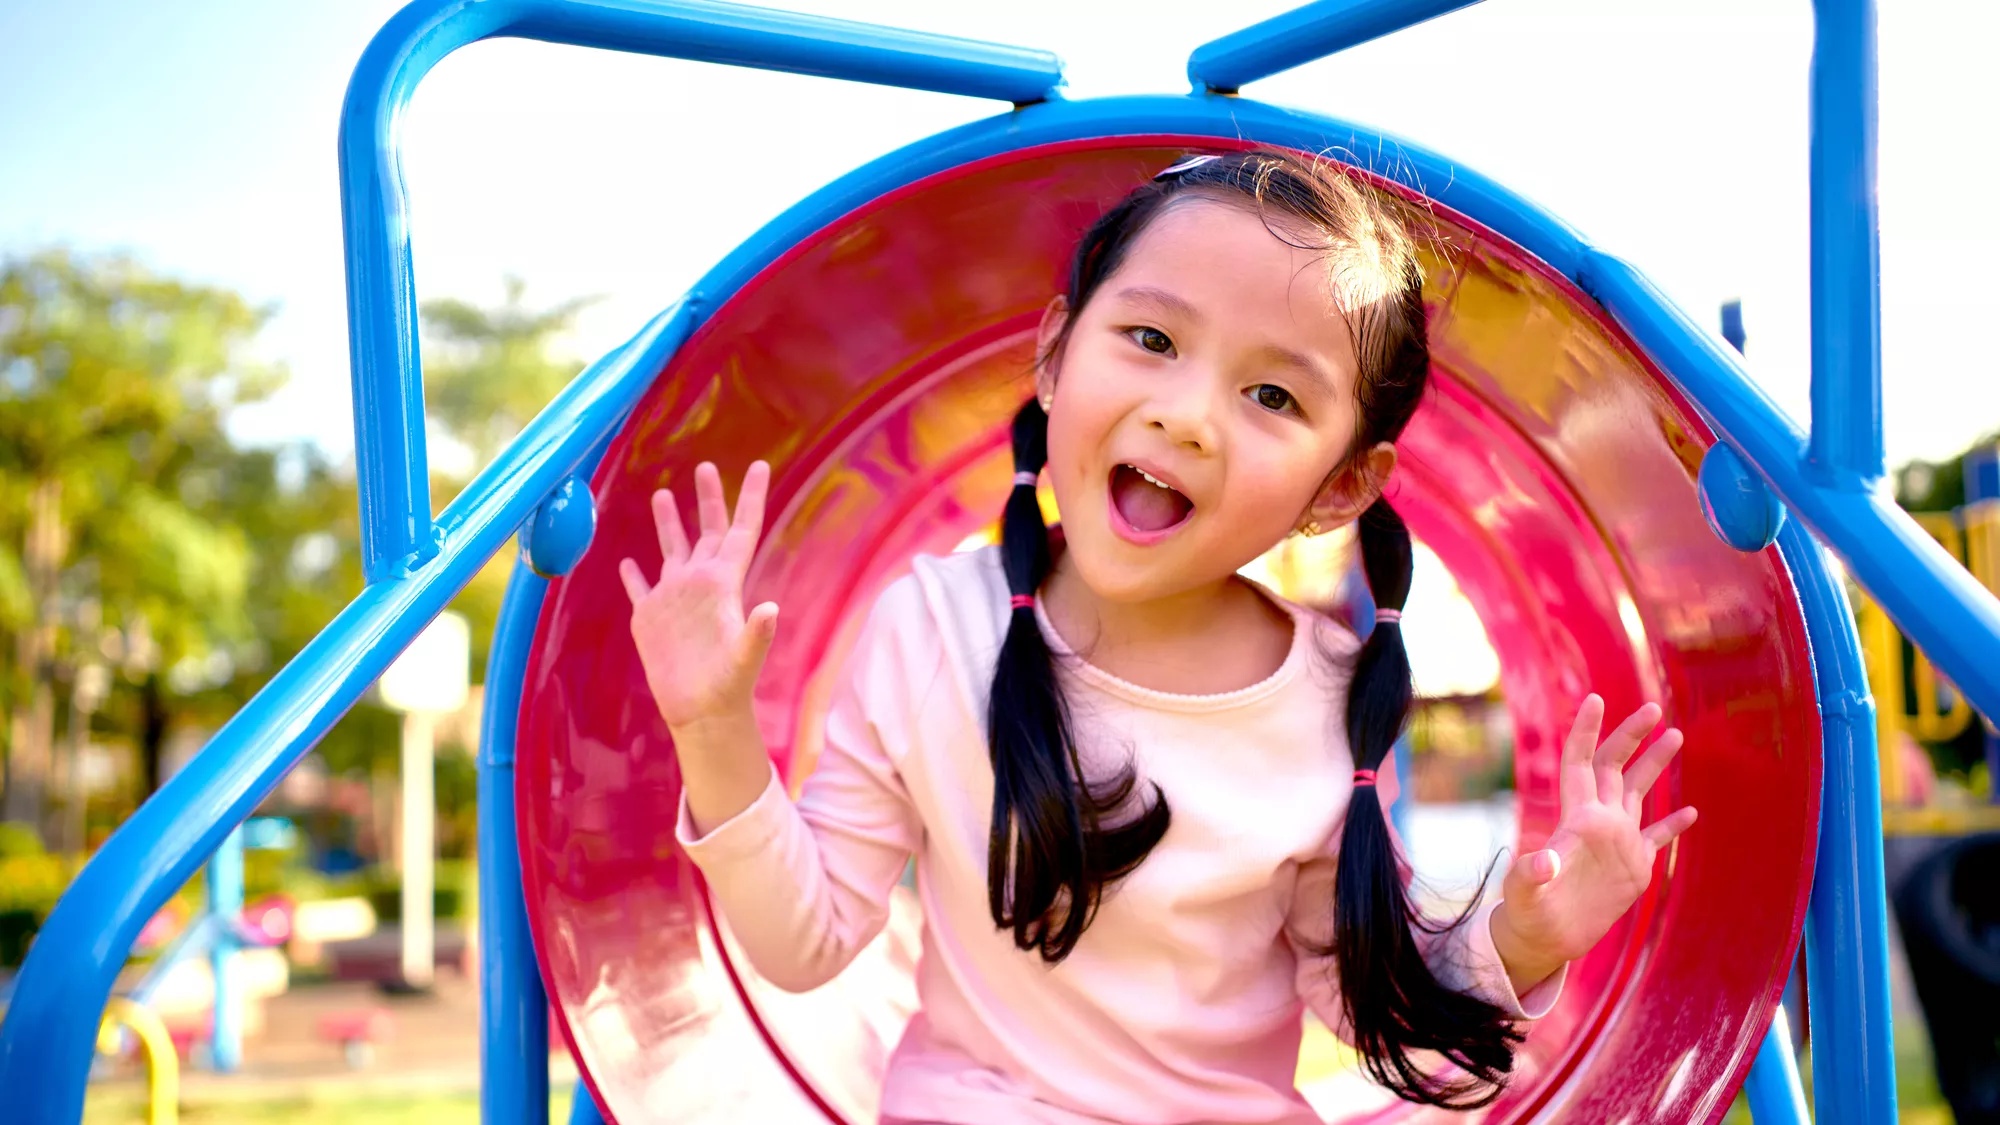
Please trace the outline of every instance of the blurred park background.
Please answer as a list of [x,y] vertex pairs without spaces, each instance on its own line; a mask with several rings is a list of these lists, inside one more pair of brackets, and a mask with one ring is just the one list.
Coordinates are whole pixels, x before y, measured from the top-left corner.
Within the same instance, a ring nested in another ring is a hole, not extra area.
[[[90,852],[360,590],[334,136],[346,75],[394,0],[189,0],[178,5],[0,0],[0,899],[0,982],[18,966],[42,918]],[[922,135],[996,111],[991,103],[504,41],[465,50],[440,66],[405,122],[437,499],[440,507],[587,361],[616,344],[757,226],[829,178]],[[1806,72],[1812,41],[1808,6],[1792,2],[1496,0],[1257,85],[1252,95],[1373,123],[1450,155],[1533,198],[1643,268],[1697,318],[1740,298],[1754,375],[1797,418],[1807,415]],[[399,974],[401,718],[375,699],[355,708],[259,812],[282,829],[244,855],[244,916],[270,919],[270,948],[243,954],[246,1050],[234,1076],[206,1072],[203,960],[189,960],[169,1025],[188,1067],[186,1121],[473,1120],[477,1002],[465,973],[478,894],[471,878],[479,679],[511,554],[502,554],[451,607],[469,623],[471,693],[435,730],[437,977],[412,983]],[[1919,0],[1881,11],[1883,324],[1887,440],[1898,498],[1965,556],[1967,474],[2000,435],[2000,375],[1984,330],[2000,300],[2000,234],[1967,218],[1960,185],[2000,181],[2000,151],[1972,140],[2000,105],[2000,80],[1983,53],[2000,35],[1997,10]],[[1511,831],[1511,734],[1478,621],[1432,556],[1420,569],[1412,646],[1430,702],[1412,746],[1420,865],[1446,885],[1478,868]],[[1006,5],[800,0],[803,11],[1056,49],[1078,95],[1183,89],[1186,50],[1290,4],[1024,0]],[[1989,735],[1882,622],[1863,620],[1910,720],[1887,728],[1892,876],[1947,841],[1995,828]],[[1921,1008],[1905,973],[1896,997],[1905,1120],[1946,1122]],[[197,878],[144,936],[131,974],[143,978],[204,913],[207,887]],[[90,1120],[136,1120],[143,1081],[132,1058],[105,1061]],[[557,1113],[570,1096],[565,1061],[557,1057]]]

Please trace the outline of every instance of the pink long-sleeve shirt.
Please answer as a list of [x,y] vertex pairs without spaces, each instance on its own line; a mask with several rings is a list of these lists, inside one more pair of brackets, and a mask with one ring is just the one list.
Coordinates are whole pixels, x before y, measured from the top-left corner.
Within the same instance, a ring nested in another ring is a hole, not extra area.
[[[914,855],[925,929],[916,980],[920,1007],[889,1063],[882,1096],[883,1117],[977,1125],[996,1122],[1060,1125],[1318,1122],[1294,1084],[1305,1005],[1336,1029],[1343,1024],[1330,960],[1308,952],[1329,940],[1335,858],[1355,770],[1340,720],[1354,635],[1327,619],[1274,597],[1295,619],[1294,641],[1281,667],[1261,683],[1218,695],[1178,695],[1147,689],[1098,670],[1071,651],[1037,606],[1037,620],[1057,659],[1085,767],[1135,762],[1143,780],[1161,787],[1172,809],[1172,827],[1136,871],[1112,887],[1071,956],[1055,966],[1016,946],[988,915],[986,877],[993,782],[983,721],[988,690],[1011,610],[997,549],[921,559],[878,599],[830,707],[822,756],[795,804],[775,777],[751,807],[699,837],[683,801],[677,832],[754,967],[779,987],[804,991],[833,979],[886,924],[890,892]],[[1559,994],[1562,973],[1517,998],[1489,934],[1490,905],[1430,946],[1428,959],[1441,979],[1526,1019],[1544,1015]]]

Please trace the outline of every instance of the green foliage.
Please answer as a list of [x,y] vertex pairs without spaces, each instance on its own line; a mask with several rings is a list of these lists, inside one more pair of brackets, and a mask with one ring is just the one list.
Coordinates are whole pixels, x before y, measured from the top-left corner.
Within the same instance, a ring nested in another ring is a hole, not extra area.
[[[425,302],[421,309],[426,336],[424,381],[427,418],[434,428],[472,453],[476,467],[484,467],[582,368],[581,362],[557,356],[559,339],[573,329],[578,314],[597,298],[573,299],[542,310],[525,305],[526,285],[520,278],[506,278],[504,303],[487,309],[453,298]],[[484,668],[497,615],[514,559],[512,549],[502,551],[476,575],[451,606],[470,623],[475,670]],[[431,488],[439,499],[455,495],[470,479],[435,474]]]
[[34,914],[38,921],[44,918],[74,873],[81,865],[78,860],[68,857],[44,854],[0,859],[0,912],[22,911]]
[[30,826],[14,823],[0,823],[0,861],[25,857],[36,857],[45,854],[45,847],[39,835]]
[[[129,629],[141,622],[167,665],[248,639],[249,547],[217,496],[231,457],[223,425],[234,406],[263,399],[282,382],[283,371],[249,359],[246,347],[269,315],[233,293],[156,276],[127,259],[79,257],[58,249],[0,264],[0,474],[9,479],[0,496],[0,541],[8,544],[8,560],[0,566],[0,610],[16,628],[35,610],[20,549],[29,519],[26,500],[37,484],[56,486],[65,543],[57,602],[95,604],[106,629]],[[94,645],[96,638],[71,636],[68,644]]]
[[1963,465],[1964,456],[1974,450],[2000,443],[2000,429],[1977,440],[1965,452],[1938,462],[1915,460],[1904,465],[1894,472],[1896,501],[1902,508],[1913,512],[1947,512],[1963,506],[1966,501]]
[[432,300],[421,307],[428,337],[424,376],[426,412],[430,421],[473,451],[480,465],[486,464],[581,370],[581,364],[551,356],[553,341],[573,328],[577,316],[594,298],[575,299],[541,311],[524,306],[525,284],[518,278],[508,277],[504,305],[486,310],[455,299]]
[[27,854],[0,857],[0,968],[18,967],[25,955],[30,942],[81,865],[77,858],[45,854]]
[[[42,712],[41,746],[53,745],[63,721],[79,667],[100,663],[111,671],[109,693],[91,720],[90,741],[159,751],[169,730],[204,732],[221,726],[361,590],[358,517],[351,470],[310,447],[241,448],[227,437],[231,412],[276,390],[285,372],[255,359],[254,340],[270,314],[236,294],[159,275],[127,258],[54,250],[0,260],[0,716],[19,716],[31,694],[55,704]],[[425,304],[427,406],[438,434],[489,460],[581,368],[555,347],[587,300],[531,309],[521,281],[509,279],[503,304],[490,310],[448,299]],[[393,773],[400,739],[397,717],[363,700],[322,739],[317,751],[335,777]],[[449,853],[471,838],[475,779],[469,758],[447,752],[439,757],[440,843]],[[471,623],[477,681],[514,557],[508,550],[481,571],[451,607]],[[97,828],[109,828],[145,794],[135,793],[91,808]],[[432,489],[441,502],[464,486],[466,477],[437,474]],[[298,886],[303,873],[288,869],[270,885]],[[59,535],[30,539],[52,514]],[[15,738],[22,724],[0,722],[0,738]]]
[[[433,909],[437,919],[462,919],[468,917],[471,904],[471,890],[474,878],[473,864],[467,861],[439,860],[434,868]],[[369,874],[363,888],[379,920],[384,923],[396,922],[401,920],[401,878],[396,872],[378,868]]]

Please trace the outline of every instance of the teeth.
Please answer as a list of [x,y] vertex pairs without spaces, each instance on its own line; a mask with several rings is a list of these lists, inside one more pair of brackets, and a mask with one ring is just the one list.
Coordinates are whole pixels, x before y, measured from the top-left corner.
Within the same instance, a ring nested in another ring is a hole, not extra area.
[[1171,486],[1135,466],[1128,466],[1141,476],[1142,478],[1158,487],[1171,490]]

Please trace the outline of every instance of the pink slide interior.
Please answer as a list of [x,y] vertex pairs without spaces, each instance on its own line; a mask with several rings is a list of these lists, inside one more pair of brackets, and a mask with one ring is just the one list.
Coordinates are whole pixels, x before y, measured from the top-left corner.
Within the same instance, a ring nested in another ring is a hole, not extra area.
[[[749,597],[781,603],[785,622],[761,686],[759,721],[795,786],[810,764],[829,679],[874,595],[917,552],[945,552],[998,517],[1010,480],[1003,425],[1027,394],[1034,327],[1079,233],[1107,204],[1200,139],[1123,137],[1019,151],[923,180],[829,224],[735,293],[676,355],[603,460],[594,482],[601,530],[585,560],[548,591],[522,703],[518,756],[520,833],[530,917],[558,1020],[606,1109],[618,1121],[872,1121],[879,1073],[909,1011],[917,918],[901,903],[890,932],[838,981],[808,996],[785,995],[753,978],[710,915],[698,877],[671,840],[679,781],[670,742],[644,688],[616,566],[623,556],[658,562],[646,499],[656,487],[689,488],[696,463],[715,459],[733,483],[755,457],[775,467],[768,533]],[[1522,846],[1534,847],[1554,826],[1557,747],[1581,696],[1595,689],[1618,715],[1654,698],[1688,735],[1681,761],[1652,797],[1658,810],[1691,801],[1703,820],[1662,862],[1653,888],[1573,975],[1560,1009],[1533,1030],[1516,1083],[1487,1119],[1512,1122],[1555,1110],[1564,1121],[1678,1124],[1715,1118],[1748,1065],[1796,951],[1814,857],[1820,782],[1820,735],[1807,642],[1788,576],[1775,550],[1744,556],[1717,542],[1698,511],[1694,473],[1712,437],[1692,409],[1592,302],[1519,249],[1448,211],[1430,209],[1445,246],[1428,265],[1437,390],[1407,435],[1397,505],[1458,578],[1499,652],[1516,735]],[[1401,1106],[1354,1120],[1421,1118]]]

